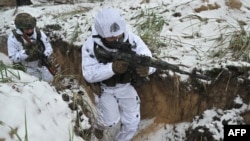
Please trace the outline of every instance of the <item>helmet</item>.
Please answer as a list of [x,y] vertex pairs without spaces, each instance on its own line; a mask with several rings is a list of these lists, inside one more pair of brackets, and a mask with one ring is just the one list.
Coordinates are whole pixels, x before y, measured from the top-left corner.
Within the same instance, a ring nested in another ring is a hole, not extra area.
[[97,14],[94,20],[94,25],[95,29],[100,36],[104,38],[110,37],[117,36],[125,32],[126,27],[126,23],[124,19],[122,18],[117,10],[113,8],[107,8],[105,9],[104,9]]
[[36,19],[29,14],[27,13],[21,13],[17,15],[14,22],[16,27],[16,28],[23,29],[30,29],[35,27],[36,25]]

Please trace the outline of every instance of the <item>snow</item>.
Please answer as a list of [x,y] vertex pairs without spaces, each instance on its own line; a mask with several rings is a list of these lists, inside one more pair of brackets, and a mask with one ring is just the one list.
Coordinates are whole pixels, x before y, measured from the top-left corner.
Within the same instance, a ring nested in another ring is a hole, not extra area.
[[[215,67],[223,67],[231,64],[237,66],[249,66],[249,63],[232,57],[229,50],[226,48],[229,42],[231,34],[241,30],[238,21],[244,21],[248,24],[242,27],[249,33],[250,28],[249,26],[250,12],[249,8],[250,0],[242,0],[242,7],[239,9],[232,9],[225,5],[225,0],[211,0],[202,2],[201,0],[183,0],[179,1],[169,0],[154,0],[147,3],[141,3],[143,0],[105,0],[102,2],[91,3],[83,0],[73,4],[45,5],[37,0],[31,0],[35,5],[18,7],[18,12],[26,12],[30,13],[37,18],[38,27],[43,27],[47,25],[59,24],[63,30],[53,32],[58,35],[64,40],[75,44],[81,46],[85,40],[91,33],[89,30],[92,24],[94,15],[103,7],[118,7],[128,23],[129,28],[133,31],[137,32],[136,28],[142,19],[133,18],[144,10],[149,9],[156,14],[165,18],[166,22],[160,34],[164,42],[169,43],[165,46],[156,48],[159,50],[154,55],[172,64],[180,64],[185,65],[181,69],[189,71],[196,67],[204,70]],[[41,81],[34,77],[20,71],[8,69],[6,77],[11,80],[7,83],[0,83],[0,140],[4,139],[8,141],[13,141],[18,140],[16,136],[10,134],[11,128],[17,129],[17,134],[23,139],[28,132],[28,140],[35,141],[66,141],[73,138],[73,141],[83,141],[83,139],[73,134],[73,126],[76,119],[76,113],[69,108],[67,102],[63,101],[60,93],[65,93],[72,95],[76,93],[74,90],[65,90],[61,92],[56,91],[49,83]],[[154,132],[145,137],[143,137],[139,140],[185,140],[185,130],[201,126],[206,127],[212,132],[215,140],[221,140],[223,137],[223,126],[222,121],[227,120],[231,124],[237,124],[242,121],[241,113],[249,109],[249,105],[243,102],[240,96],[235,98],[235,103],[243,105],[239,109],[235,109],[223,111],[215,108],[204,111],[202,120],[197,116],[190,122],[185,122],[176,124],[156,125]],[[14,6],[6,9],[1,9],[0,32],[2,36],[8,35],[14,27],[13,16],[15,10]],[[221,8],[198,12],[194,12],[194,9],[202,5],[215,4],[216,2]],[[140,131],[152,124],[154,119],[144,119],[140,125]],[[8,65],[12,63],[5,54],[0,53],[0,57],[4,64]],[[90,129],[89,119],[85,117],[81,124],[83,129]],[[212,55],[221,49],[226,56],[218,57]],[[217,42],[217,39],[223,37],[226,41],[222,43]],[[173,13],[181,13],[181,17],[174,17]],[[72,38],[77,31],[79,33],[75,40]],[[89,98],[84,94],[83,98],[90,102]],[[219,120],[213,121],[216,116]],[[185,76],[181,75],[183,80],[185,80]],[[20,75],[20,80],[15,76]],[[201,128],[200,132],[204,132]]]
[[[50,86],[47,82],[40,81],[33,77],[29,75],[25,74],[21,74],[21,80],[10,83],[0,83],[1,92],[0,99],[1,114],[0,119],[3,123],[0,129],[0,137],[10,141],[14,140],[9,137],[10,128],[18,128],[18,133],[22,138],[24,134],[26,126],[25,124],[25,117],[26,115],[28,133],[29,135],[29,140],[50,140],[61,141],[69,138],[69,131],[73,132],[72,125],[72,119],[74,118],[74,114],[68,107],[67,103],[63,101],[60,95],[56,92],[54,88]],[[76,138],[76,139],[80,141],[80,138]]]

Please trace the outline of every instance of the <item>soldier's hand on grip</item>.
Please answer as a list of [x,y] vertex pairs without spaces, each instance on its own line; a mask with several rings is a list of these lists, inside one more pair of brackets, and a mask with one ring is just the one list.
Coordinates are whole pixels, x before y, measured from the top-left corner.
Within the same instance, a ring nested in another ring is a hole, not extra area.
[[115,73],[120,74],[121,74],[127,71],[129,64],[128,62],[116,60],[116,62],[115,60],[112,64],[112,68]]

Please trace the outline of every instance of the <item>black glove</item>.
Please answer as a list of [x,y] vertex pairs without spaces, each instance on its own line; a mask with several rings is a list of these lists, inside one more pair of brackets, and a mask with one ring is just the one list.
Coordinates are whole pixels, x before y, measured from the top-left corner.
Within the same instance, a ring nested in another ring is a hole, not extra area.
[[148,76],[149,71],[149,67],[141,66],[140,66],[136,68],[136,71],[139,76],[144,77]]
[[129,64],[128,62],[122,61],[116,60],[118,61],[114,61],[112,64],[112,68],[115,73],[120,74],[121,74],[127,71]]
[[28,61],[34,61],[39,59],[39,49],[37,47],[33,46],[34,47],[25,50],[25,52],[28,56],[29,57],[25,60]]

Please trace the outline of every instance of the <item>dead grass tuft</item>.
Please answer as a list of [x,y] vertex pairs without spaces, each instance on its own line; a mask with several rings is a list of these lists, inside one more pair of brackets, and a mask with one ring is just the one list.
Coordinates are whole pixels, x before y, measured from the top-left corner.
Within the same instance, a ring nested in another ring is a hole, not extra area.
[[195,8],[194,11],[198,13],[204,11],[210,10],[219,9],[221,6],[215,2],[214,4],[201,5],[199,8]]
[[234,9],[240,9],[242,6],[241,0],[227,0],[225,3],[229,8]]

